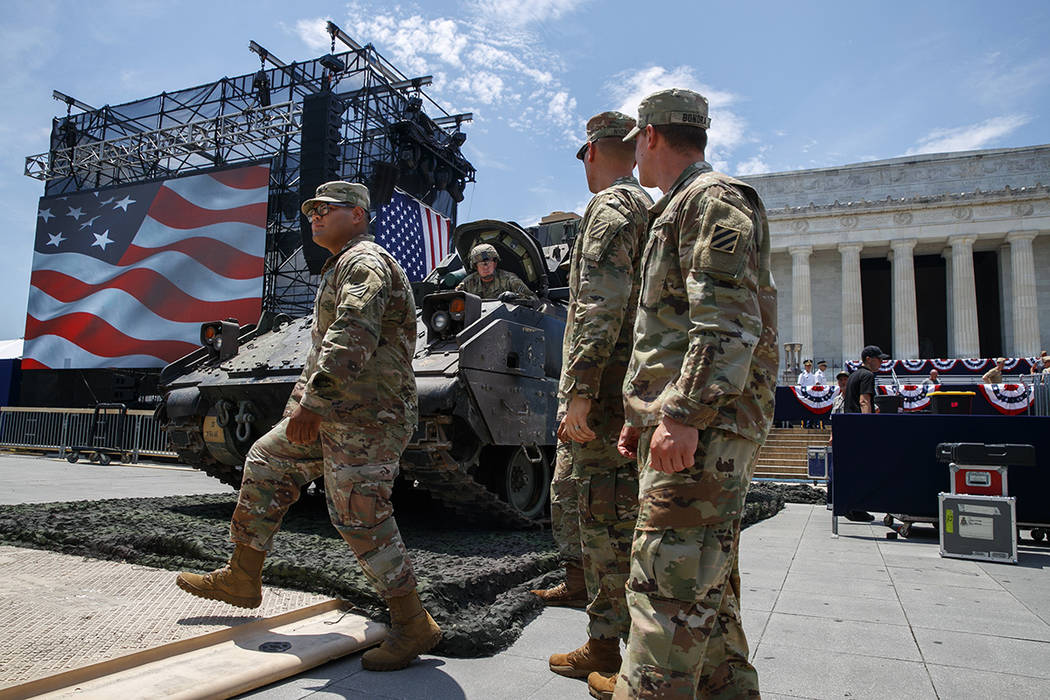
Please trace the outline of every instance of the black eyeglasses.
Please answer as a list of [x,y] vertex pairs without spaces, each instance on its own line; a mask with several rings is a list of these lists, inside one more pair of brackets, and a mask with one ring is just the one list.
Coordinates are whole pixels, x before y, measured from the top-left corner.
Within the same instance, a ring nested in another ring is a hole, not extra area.
[[330,212],[332,208],[339,207],[343,208],[355,206],[349,204],[324,202],[320,202],[311,208],[308,213],[308,217],[316,215],[322,218],[326,216]]

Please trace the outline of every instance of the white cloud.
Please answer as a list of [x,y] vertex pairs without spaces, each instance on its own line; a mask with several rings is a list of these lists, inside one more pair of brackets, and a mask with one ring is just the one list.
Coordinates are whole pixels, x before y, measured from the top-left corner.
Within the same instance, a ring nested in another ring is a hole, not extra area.
[[465,93],[473,94],[479,101],[485,104],[492,104],[498,102],[503,95],[504,81],[498,76],[490,72],[482,71],[469,76],[465,76],[458,78],[452,82],[451,86],[455,89]]
[[331,43],[331,38],[326,29],[330,17],[318,18],[312,18],[300,19],[295,23],[294,32],[312,51],[326,51],[330,49]]
[[[584,0],[540,0],[522,5],[510,0],[477,1],[467,5],[467,11],[455,17],[427,17],[417,9],[408,10],[396,5],[380,10],[354,2],[348,7],[357,40],[371,44],[408,75],[432,74],[436,78],[427,92],[455,111],[477,111],[478,106],[497,106],[503,109],[492,111],[492,118],[529,133],[551,135],[570,142],[578,140],[584,122],[577,113],[577,103],[559,78],[562,68],[528,25],[559,19],[578,8]],[[324,20],[306,19],[297,22],[299,36],[315,50],[319,30],[324,38]]]
[[999,109],[1010,108],[1010,104],[1028,96],[1050,81],[1050,57],[1041,57],[1027,63],[1011,63],[998,52],[987,54],[982,65],[976,71],[972,80],[973,93],[985,104],[996,105]]
[[919,139],[917,146],[906,151],[905,155],[973,150],[983,148],[991,144],[1014,131],[1030,121],[1030,116],[1016,114],[996,117],[974,124],[960,127],[935,129]]
[[615,76],[609,86],[614,98],[620,102],[618,110],[633,116],[637,115],[638,106],[643,98],[656,91],[674,87],[689,89],[700,93],[708,99],[711,122],[706,159],[718,170],[728,171],[728,161],[733,150],[746,141],[747,122],[729,107],[739,99],[734,93],[718,90],[700,81],[689,66],[667,67],[651,66],[641,70],[626,71]]
[[759,154],[737,164],[735,175],[747,175],[767,173],[771,171],[769,164],[763,159]]
[[502,23],[518,26],[551,20],[557,20],[570,13],[588,1],[586,0],[530,0],[526,3],[519,0],[475,0],[472,4],[479,16],[495,23]]

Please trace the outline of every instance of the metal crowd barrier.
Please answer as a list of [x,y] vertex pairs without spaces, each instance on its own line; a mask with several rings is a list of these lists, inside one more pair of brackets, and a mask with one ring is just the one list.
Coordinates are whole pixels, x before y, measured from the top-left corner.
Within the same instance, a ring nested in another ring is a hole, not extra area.
[[1032,376],[1033,403],[1030,407],[1030,414],[1040,416],[1050,416],[1050,374],[1044,373]]
[[[93,436],[93,409],[28,408],[24,407],[1,407],[0,412],[0,448],[20,448],[58,452],[60,457],[65,457],[69,446],[90,444]],[[140,456],[163,457],[177,457],[176,453],[168,449],[164,433],[149,410],[128,410],[124,423],[123,443],[131,454],[131,462],[137,462]]]

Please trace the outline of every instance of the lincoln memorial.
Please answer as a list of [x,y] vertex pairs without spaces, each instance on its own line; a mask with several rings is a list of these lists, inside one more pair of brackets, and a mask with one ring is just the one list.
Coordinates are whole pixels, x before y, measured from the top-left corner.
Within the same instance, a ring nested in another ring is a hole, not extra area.
[[832,369],[858,358],[864,345],[877,344],[896,359],[937,358],[1032,357],[1050,344],[1050,145],[915,156],[834,167],[744,177],[762,194],[770,219],[773,271],[779,290],[780,343],[802,343],[801,356],[827,360]]

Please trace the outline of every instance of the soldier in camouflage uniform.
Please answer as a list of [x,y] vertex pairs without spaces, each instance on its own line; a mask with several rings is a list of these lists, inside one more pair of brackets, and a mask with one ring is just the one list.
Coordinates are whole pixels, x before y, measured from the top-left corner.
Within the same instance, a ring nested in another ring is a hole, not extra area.
[[477,295],[483,299],[495,299],[505,292],[510,292],[531,301],[538,299],[535,294],[517,275],[512,272],[497,269],[499,254],[491,244],[482,243],[475,246],[468,256],[469,265],[477,269],[461,281],[456,289]]
[[195,595],[250,608],[260,605],[262,562],[288,508],[299,498],[301,488],[323,474],[330,519],[356,555],[366,576],[390,605],[391,631],[383,646],[365,652],[361,664],[370,671],[399,669],[440,641],[441,631],[419,602],[413,570],[395,520],[390,499],[401,456],[417,423],[417,394],[411,365],[416,333],[415,309],[410,283],[398,263],[367,234],[369,198],[365,185],[334,181],[318,187],[315,197],[303,203],[302,212],[311,218],[314,240],[333,253],[322,268],[311,333],[313,345],[286,407],[284,418],[250,448],[230,533],[236,549],[229,565],[206,575],[179,573],[177,586]]
[[757,673],[748,661],[748,649],[740,618],[737,552],[744,501],[758,451],[771,425],[777,369],[776,292],[770,270],[770,242],[765,210],[757,193],[747,184],[713,171],[704,160],[708,122],[707,100],[692,91],[673,89],[654,93],[641,102],[637,127],[626,138],[635,142],[641,184],[659,187],[665,195],[651,208],[653,219],[644,259],[632,355],[624,387],[627,423],[620,435],[621,451],[638,456],[640,468],[639,510],[626,592],[632,624],[625,661],[616,680],[592,674],[588,683],[599,696],[615,687],[614,698],[759,697]]
[[[534,589],[530,592],[539,597],[545,605],[581,608],[586,607],[590,601],[584,572],[581,545],[577,481],[573,477],[572,447],[570,442],[558,442],[556,449],[556,460],[550,488],[550,502],[552,535],[565,571],[565,580],[547,589]],[[562,421],[566,408],[565,401],[559,400],[558,420]]]
[[653,201],[633,176],[634,160],[633,146],[621,140],[635,126],[635,119],[618,112],[603,112],[587,121],[587,140],[576,155],[583,161],[589,189],[595,194],[585,210],[580,233],[574,241],[569,276],[569,301],[559,396],[566,410],[559,426],[559,439],[572,442],[557,455],[571,464],[558,463],[552,493],[562,488],[558,480],[571,470],[570,489],[577,491],[577,501],[564,517],[577,519],[588,595],[588,642],[572,652],[550,656],[550,670],[563,675],[583,678],[595,670],[614,674],[620,666],[619,640],[626,639],[630,626],[624,589],[630,566],[630,551],[637,510],[637,462],[618,453],[616,443],[623,421],[623,380],[630,354],[639,282],[639,266],[648,226],[648,208]]

